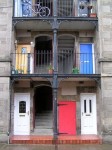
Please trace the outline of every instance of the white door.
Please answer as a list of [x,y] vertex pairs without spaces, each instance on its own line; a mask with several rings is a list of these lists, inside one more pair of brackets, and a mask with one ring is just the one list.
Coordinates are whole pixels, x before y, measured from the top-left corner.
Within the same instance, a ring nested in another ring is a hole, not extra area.
[[96,113],[96,95],[94,93],[90,94],[88,94],[84,93],[86,94],[81,94],[81,134],[97,134],[97,128]]
[[30,133],[30,93],[15,93],[14,98],[14,135],[29,135]]

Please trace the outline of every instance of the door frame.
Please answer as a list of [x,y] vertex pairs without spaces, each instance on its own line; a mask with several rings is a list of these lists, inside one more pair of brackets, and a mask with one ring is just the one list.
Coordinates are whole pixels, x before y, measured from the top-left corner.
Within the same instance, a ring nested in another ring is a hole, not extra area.
[[[79,54],[80,52],[80,45],[83,44],[87,45],[88,44],[92,45],[92,52],[93,64],[93,74],[95,74],[95,62],[94,49],[94,43],[85,43],[81,42],[83,43],[79,43]],[[79,65],[80,67],[80,64]]]
[[[16,102],[17,98],[16,100],[16,95],[28,95],[29,97],[29,114],[28,125],[29,123],[28,130],[28,134],[26,135],[30,135],[30,93],[14,93],[14,110],[15,108]],[[14,125],[15,123],[15,109],[14,111]],[[14,129],[15,129],[15,128],[14,127]],[[14,130],[14,132],[15,132],[15,131]]]
[[[91,97],[91,95],[95,97],[95,126],[96,130],[95,134],[97,135],[97,107],[96,103],[97,105],[96,100],[96,93],[80,93],[80,105],[82,108],[82,96],[86,96],[90,95]],[[81,133],[82,131],[82,122],[81,124]],[[81,115],[81,122],[82,120],[82,114]],[[82,109],[81,108],[81,113],[82,113]]]

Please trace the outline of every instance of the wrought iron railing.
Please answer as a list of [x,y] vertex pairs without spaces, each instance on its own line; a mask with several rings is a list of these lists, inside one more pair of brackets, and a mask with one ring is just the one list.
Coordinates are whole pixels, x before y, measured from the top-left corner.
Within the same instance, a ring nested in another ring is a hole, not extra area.
[[[49,17],[53,16],[53,1],[51,0],[37,0],[36,3],[32,0],[15,0],[14,7],[14,16],[17,17]],[[57,13],[58,17],[91,17],[91,14],[95,14],[97,13],[97,9],[96,4],[97,4],[97,0],[90,0],[88,3],[88,0],[83,0],[85,1],[79,0],[79,3],[76,2],[78,1],[72,0],[58,0],[57,3]],[[95,15],[94,17],[96,17]]]
[[[51,73],[52,70],[53,72],[53,62],[52,51],[50,50],[41,50],[34,54],[30,53],[13,53],[12,56],[12,74],[46,74]],[[99,73],[98,64],[98,54],[94,53],[73,53],[73,51],[69,50],[60,50],[58,53],[58,73],[61,74],[97,74]]]
[[75,16],[75,4],[73,0],[58,0],[57,4],[58,3],[57,7],[58,5],[58,16],[61,17],[70,16],[68,17],[73,16]]
[[18,0],[18,3],[17,1],[17,0],[15,2],[15,10],[14,8],[15,12],[14,16],[17,17],[47,17],[52,16],[52,9],[53,11],[52,6],[52,0],[47,0],[49,1],[45,0],[37,0],[37,2],[35,3],[31,0]]

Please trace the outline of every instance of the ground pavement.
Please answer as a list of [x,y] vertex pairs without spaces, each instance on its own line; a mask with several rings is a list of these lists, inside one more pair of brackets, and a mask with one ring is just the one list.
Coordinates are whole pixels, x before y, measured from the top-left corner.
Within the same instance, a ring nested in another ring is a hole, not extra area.
[[93,145],[89,144],[90,145],[83,144],[85,145],[77,145],[79,144],[75,145],[57,145],[59,146],[51,145],[46,145],[48,144],[44,145],[37,145],[39,144],[35,145],[21,145],[17,144],[19,145],[15,144],[16,145],[12,144],[7,145],[9,144],[0,144],[0,150],[112,150],[112,145],[110,144],[103,144],[99,145],[101,144],[97,145],[98,144]]

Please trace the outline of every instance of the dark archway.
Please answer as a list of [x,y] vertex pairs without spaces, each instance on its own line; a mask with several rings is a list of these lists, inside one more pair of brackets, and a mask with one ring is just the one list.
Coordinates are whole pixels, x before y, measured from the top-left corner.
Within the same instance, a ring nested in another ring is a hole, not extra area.
[[53,133],[53,120],[52,111],[53,107],[52,98],[52,88],[49,86],[41,85],[43,86],[39,86],[35,88],[34,101],[34,133],[32,134],[37,135],[52,135]]
[[48,71],[48,67],[51,63],[52,65],[52,41],[51,37],[47,36],[40,36],[36,38],[35,41],[35,57],[34,55],[35,59],[35,71],[39,73],[46,73],[47,69]]
[[40,86],[36,88],[35,91],[34,97],[35,101],[35,114],[40,113],[47,111],[52,111],[52,104],[53,106],[52,101],[52,88],[48,86]]

